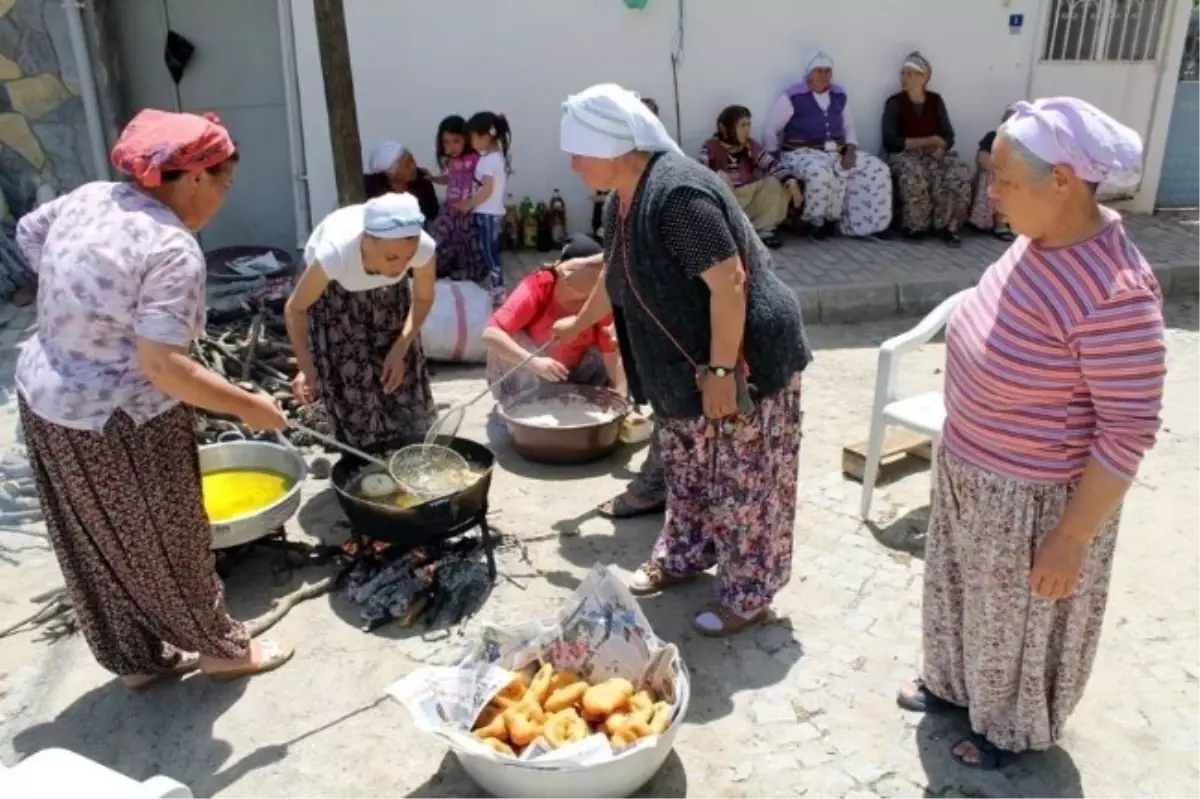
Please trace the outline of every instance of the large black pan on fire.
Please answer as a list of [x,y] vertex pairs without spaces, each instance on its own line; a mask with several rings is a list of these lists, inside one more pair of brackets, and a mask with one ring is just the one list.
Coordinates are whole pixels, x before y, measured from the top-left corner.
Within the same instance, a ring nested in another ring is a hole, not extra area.
[[397,439],[381,446],[365,448],[364,454],[372,456],[372,462],[351,454],[344,454],[332,468],[331,480],[338,502],[357,535],[399,546],[407,549],[439,541],[466,531],[485,517],[495,455],[489,448],[471,440],[456,437],[438,442],[461,456],[474,479],[463,479],[464,488],[432,499],[398,490],[385,494],[371,486],[385,483],[389,473],[377,461],[387,461],[392,454],[407,447],[424,444],[424,438]]

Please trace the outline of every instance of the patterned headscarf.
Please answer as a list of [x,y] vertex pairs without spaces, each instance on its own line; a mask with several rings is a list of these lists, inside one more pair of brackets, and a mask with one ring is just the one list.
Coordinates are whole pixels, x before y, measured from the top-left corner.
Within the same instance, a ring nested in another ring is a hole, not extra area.
[[162,172],[183,171],[199,171],[222,163],[235,154],[235,147],[229,133],[214,114],[173,113],[156,109],[145,109],[137,114],[123,130],[111,153],[111,161],[114,167],[131,178],[141,187],[152,188],[162,185]]
[[1143,147],[1141,136],[1091,104],[1073,97],[1055,97],[1015,103],[1013,115],[1001,125],[1000,133],[1018,142],[1043,161],[1052,165],[1066,165],[1071,167],[1079,179],[1092,184],[1106,184],[1123,188],[1137,185],[1141,174]]
[[363,231],[376,238],[385,239],[397,239],[417,237],[421,234],[425,218],[415,197],[408,193],[392,192],[370,200],[363,205]]
[[902,64],[902,69],[911,69],[920,72],[929,77],[932,71],[929,61],[918,51],[914,51],[906,56]]

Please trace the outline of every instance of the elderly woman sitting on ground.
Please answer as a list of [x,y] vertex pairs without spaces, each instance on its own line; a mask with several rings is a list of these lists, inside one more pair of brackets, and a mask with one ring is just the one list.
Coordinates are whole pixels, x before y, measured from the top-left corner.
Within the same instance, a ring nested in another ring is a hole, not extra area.
[[942,236],[951,247],[961,246],[959,229],[966,216],[971,196],[969,167],[952,152],[956,136],[942,95],[927,89],[932,70],[928,61],[916,51],[905,57],[900,76],[902,91],[889,97],[885,104],[882,121],[882,139],[900,196],[901,221],[905,235],[910,238],[920,238],[932,231]]
[[803,194],[798,180],[781,167],[779,161],[751,137],[751,113],[745,106],[730,105],[717,118],[715,134],[705,142],[700,155],[701,162],[715,171],[732,191],[763,242],[773,250],[783,244],[774,231],[786,218],[790,208],[802,209]]
[[833,81],[833,60],[822,52],[809,59],[804,80],[787,89],[772,106],[765,121],[764,147],[779,157],[782,168],[804,184],[805,198],[803,217],[813,238],[823,238],[839,229],[845,235],[861,237],[883,234],[889,228],[892,217],[892,184],[887,166],[877,158],[859,151],[855,129],[849,108],[846,89]]
[[592,189],[613,189],[604,212],[605,274],[578,315],[556,326],[564,341],[570,341],[608,315],[611,301],[621,305],[638,377],[656,415],[667,489],[667,519],[649,560],[634,575],[631,588],[642,595],[678,586],[715,566],[718,571],[718,601],[694,620],[699,633],[712,636],[730,635],[765,619],[774,596],[790,578],[801,416],[800,375],[810,359],[798,299],[777,277],[769,254],[729,191],[711,171],[683,154],[659,121],[631,92],[607,83],[567,98],[561,125],[561,142],[576,172]]
[[922,676],[899,695],[900,705],[916,712],[966,708],[974,734],[954,745],[953,757],[972,767],[995,768],[1016,752],[1047,749],[1061,739],[1065,722],[1082,697],[1098,648],[1116,547],[1122,501],[1159,429],[1165,370],[1161,293],[1152,269],[1127,235],[1118,213],[1096,204],[1098,184],[1137,185],[1142,155],[1141,137],[1089,104],[1071,97],[1018,103],[1013,116],[1000,127],[993,151],[993,197],[1019,237],[953,312],[946,331],[946,416],[926,548]]
[[[483,340],[488,347],[487,376],[494,396],[504,406],[521,397],[534,394],[541,382],[563,382],[612,388],[623,396],[627,389],[621,358],[611,331],[611,316],[601,319],[571,342],[553,343],[553,324],[580,311],[603,271],[602,248],[587,235],[577,234],[567,242],[558,261],[524,278],[500,308],[496,310],[483,334]],[[502,376],[546,343],[552,345],[523,369],[501,381]]]
[[[977,171],[968,221],[974,227],[982,232],[989,232],[1002,241],[1012,241],[1014,236],[1007,222],[997,208],[995,202],[991,196],[991,187],[994,178],[992,152],[997,133],[995,129],[985,134],[979,143],[976,157]],[[1008,106],[1000,122],[1007,121],[1014,111],[1014,106]]]

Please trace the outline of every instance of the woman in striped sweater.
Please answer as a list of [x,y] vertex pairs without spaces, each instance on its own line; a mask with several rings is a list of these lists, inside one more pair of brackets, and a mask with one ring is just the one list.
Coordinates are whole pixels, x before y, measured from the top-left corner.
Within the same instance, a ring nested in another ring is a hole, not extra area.
[[1096,204],[1098,185],[1136,185],[1143,147],[1139,135],[1085,102],[1068,97],[1018,103],[1012,117],[1001,126],[995,143],[993,197],[1019,237],[952,314],[946,335],[946,418],[926,550],[923,633],[924,667],[920,679],[900,692],[899,704],[915,712],[967,708],[974,734],[954,745],[953,756],[964,765],[993,769],[1014,752],[1049,749],[1059,739],[1065,722],[1081,697],[1098,648],[1124,494],[1159,430],[1165,355],[1160,289],[1149,265],[1127,236],[1118,214]]

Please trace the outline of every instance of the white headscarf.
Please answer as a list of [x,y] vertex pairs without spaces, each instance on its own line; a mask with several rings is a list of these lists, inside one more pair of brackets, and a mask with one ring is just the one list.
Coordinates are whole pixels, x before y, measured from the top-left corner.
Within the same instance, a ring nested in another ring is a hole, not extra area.
[[833,69],[834,63],[831,57],[823,51],[819,50],[809,59],[805,69],[805,75],[806,79],[814,69],[823,68]]
[[1080,179],[1086,182],[1122,188],[1135,186],[1139,182],[1142,166],[1143,144],[1139,134],[1089,103],[1073,97],[1055,97],[1015,103],[1013,115],[999,128],[1004,135],[1018,142],[1040,159],[1052,165],[1069,165]]
[[406,193],[388,193],[368,201],[363,207],[363,231],[376,238],[391,239],[412,238],[420,235],[425,221],[416,198]]
[[651,152],[668,151],[683,155],[683,151],[667,132],[661,121],[641,100],[638,95],[615,84],[598,84],[569,97],[563,105],[563,114],[560,125],[560,149],[570,154],[606,159],[613,159],[636,150]]
[[371,148],[365,163],[365,170],[366,174],[385,173],[390,172],[400,158],[409,151],[401,144],[391,140],[378,143]]

